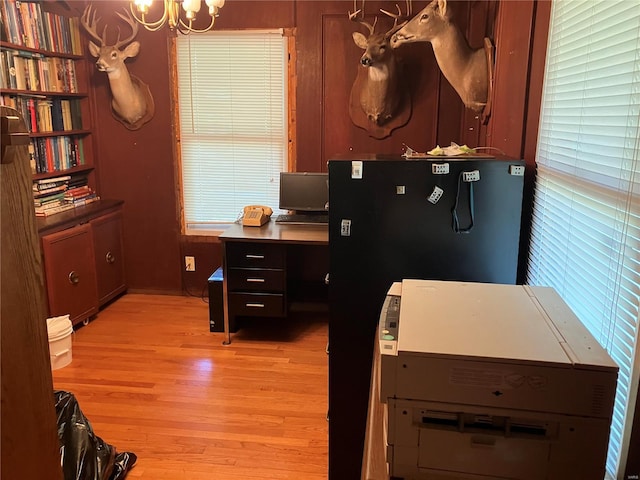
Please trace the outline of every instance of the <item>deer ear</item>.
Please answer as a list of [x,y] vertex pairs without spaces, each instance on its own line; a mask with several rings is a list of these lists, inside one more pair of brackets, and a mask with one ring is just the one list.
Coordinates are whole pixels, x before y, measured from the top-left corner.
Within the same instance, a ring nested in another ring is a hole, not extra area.
[[129,58],[134,57],[139,53],[140,47],[140,43],[137,41],[133,41],[135,42],[130,43],[123,51],[125,58]]
[[99,55],[99,48],[96,44],[91,41],[89,43],[89,50],[92,56],[94,57],[98,57]]
[[440,11],[440,15],[444,18],[446,18],[447,4],[447,0],[438,0],[438,6]]
[[365,36],[362,33],[358,32],[353,32],[352,35],[354,41],[356,45],[362,49],[366,50],[367,46],[367,40]]

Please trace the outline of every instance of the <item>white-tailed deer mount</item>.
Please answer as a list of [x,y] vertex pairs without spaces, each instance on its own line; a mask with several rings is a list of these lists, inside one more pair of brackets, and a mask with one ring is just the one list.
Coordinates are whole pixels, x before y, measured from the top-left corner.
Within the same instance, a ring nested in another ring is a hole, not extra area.
[[457,92],[466,107],[477,112],[483,112],[483,116],[488,117],[491,94],[493,63],[493,48],[490,40],[486,37],[484,48],[472,49],[458,27],[451,23],[446,0],[434,0],[394,34],[391,40],[391,44],[394,49],[405,43],[422,42],[431,42],[437,63],[444,76]]
[[[394,23],[391,29],[384,33],[374,33],[377,17],[371,25],[364,20],[364,0],[361,8],[349,14],[349,19],[365,26],[369,32],[368,37],[359,32],[353,32],[352,36],[356,45],[365,51],[361,58],[357,76],[351,89],[349,111],[352,121],[355,125],[368,131],[369,135],[378,139],[388,137],[392,130],[406,124],[411,116],[411,97],[403,78],[402,68],[390,44],[391,37],[403,24],[397,25],[401,15],[399,6],[397,15],[381,10],[385,14],[394,18]],[[407,17],[411,3],[407,0]]]
[[134,57],[139,53],[140,45],[138,41],[132,41],[138,32],[138,25],[125,8],[125,15],[117,12],[118,16],[128,24],[132,31],[131,35],[120,41],[120,31],[118,27],[118,37],[115,44],[109,45],[106,38],[107,26],[106,24],[101,37],[96,30],[100,18],[96,19],[96,13],[89,4],[82,15],[81,22],[86,31],[97,43],[89,41],[89,50],[92,56],[97,58],[96,65],[98,70],[107,73],[112,97],[111,105],[112,115],[130,130],[136,130],[146,123],[153,117],[155,110],[153,98],[148,86],[137,77],[129,73],[125,63],[126,58]]

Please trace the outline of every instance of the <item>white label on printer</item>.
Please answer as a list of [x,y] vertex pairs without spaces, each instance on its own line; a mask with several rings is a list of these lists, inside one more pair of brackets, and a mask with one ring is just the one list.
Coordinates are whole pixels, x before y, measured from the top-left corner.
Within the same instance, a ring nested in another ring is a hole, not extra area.
[[510,371],[475,368],[459,368],[450,369],[449,383],[453,385],[466,386],[484,388],[493,388],[510,389],[519,388],[526,385],[531,389],[536,390],[543,389],[547,384],[547,378],[543,376],[529,376]]

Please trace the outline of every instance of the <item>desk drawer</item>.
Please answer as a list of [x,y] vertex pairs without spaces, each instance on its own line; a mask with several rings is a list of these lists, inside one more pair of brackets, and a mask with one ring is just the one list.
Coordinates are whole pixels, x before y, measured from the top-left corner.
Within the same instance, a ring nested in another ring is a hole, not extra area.
[[284,294],[246,293],[228,293],[229,303],[229,308],[232,315],[243,316],[284,316]]
[[280,293],[284,292],[285,286],[285,277],[284,270],[278,269],[260,269],[238,268],[230,268],[228,272],[228,288],[229,292],[244,291],[271,292],[275,292]]
[[285,257],[284,246],[264,243],[234,242],[227,242],[225,247],[226,251],[227,267],[264,267],[283,268],[285,263]]

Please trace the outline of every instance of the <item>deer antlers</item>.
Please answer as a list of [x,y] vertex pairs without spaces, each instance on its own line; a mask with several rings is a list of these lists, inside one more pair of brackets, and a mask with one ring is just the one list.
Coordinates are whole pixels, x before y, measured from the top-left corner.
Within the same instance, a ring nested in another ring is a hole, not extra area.
[[[380,12],[394,19],[394,23],[390,30],[385,33],[385,37],[390,38],[394,33],[405,25],[412,14],[412,0],[405,0],[406,6],[406,14],[403,15],[398,4],[395,5],[399,13],[395,14],[380,8]],[[370,24],[364,20],[364,8],[366,0],[362,0],[361,4],[361,8],[357,9],[357,0],[354,0],[354,13],[348,12],[348,16],[349,20],[358,22],[365,26],[369,31],[369,35],[373,35],[378,18],[376,15],[373,24]],[[403,19],[404,21],[398,26],[398,19]]]
[[[380,11],[390,17],[394,18],[394,23],[392,27],[386,34],[389,37],[398,30],[404,26],[412,15],[412,0],[405,0],[406,4],[406,14],[403,15],[400,8],[398,4],[395,5],[399,13],[395,14],[380,8]],[[398,20],[401,18],[405,20],[398,26]]]
[[97,24],[102,18],[96,18],[97,12],[93,9],[92,5],[88,5],[85,9],[81,18],[81,23],[87,33],[102,46],[104,43],[104,38],[106,34],[107,25],[105,25],[102,36],[98,35],[96,31]]
[[[107,25],[105,25],[101,36],[97,34],[97,26],[101,19],[99,16],[97,19],[97,14],[92,5],[88,5],[83,13],[81,19],[81,23],[87,32],[100,46],[104,46],[106,43],[106,39]],[[132,18],[130,13],[124,8],[125,14],[116,11],[116,14],[130,26],[132,31],[131,35],[120,41],[120,28],[118,25],[118,34],[116,42],[113,47],[117,49],[133,40],[137,34],[138,30],[138,23]]]
[[[349,20],[358,22],[365,26],[369,31],[369,35],[373,35],[378,18],[377,15],[374,20],[373,25],[370,24],[364,20],[364,10],[365,0],[362,0],[362,5],[360,9],[356,9],[356,4],[357,0],[354,0],[354,13],[348,12]],[[359,14],[361,14],[359,18]]]

